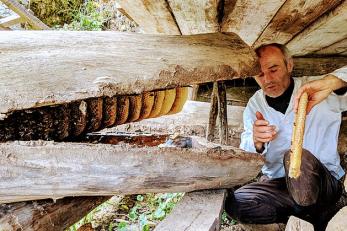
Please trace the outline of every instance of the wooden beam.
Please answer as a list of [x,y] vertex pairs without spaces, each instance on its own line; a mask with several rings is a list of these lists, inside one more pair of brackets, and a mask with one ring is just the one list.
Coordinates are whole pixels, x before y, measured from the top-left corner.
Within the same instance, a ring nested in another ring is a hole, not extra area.
[[313,76],[324,75],[332,72],[337,69],[347,65],[347,56],[345,57],[340,57],[337,56],[333,57],[295,57],[294,60],[294,68],[292,74],[294,76]]
[[205,231],[220,230],[220,222],[224,204],[224,199],[226,195],[226,190],[214,190],[208,191],[206,190],[204,191],[187,193],[175,207],[171,213],[161,222],[157,225],[154,231],[183,231],[181,230],[190,231]]
[[[224,15],[221,25],[221,32],[233,32],[239,35],[247,44],[251,46],[257,39],[279,9],[286,0],[278,0],[262,1],[264,2],[257,1],[247,0],[245,1],[236,1],[236,3],[232,10],[228,9],[225,11],[230,13]],[[225,4],[224,8],[229,7]]]
[[22,18],[22,19],[26,21],[30,24],[33,29],[38,30],[49,30],[50,28],[46,25],[39,19],[30,13],[25,7],[15,0],[1,0],[2,4],[3,3],[9,8]]
[[220,0],[203,0],[197,1],[175,0],[168,0],[168,2],[174,15],[178,25],[182,34],[187,35],[191,34],[212,33],[219,31],[218,14],[218,5]]
[[347,56],[347,38],[342,40],[341,40],[335,43],[331,44],[330,45],[319,50],[313,53],[316,55],[343,55]]
[[55,199],[70,196],[84,196],[126,194],[136,194],[152,192],[183,192],[213,188],[223,188],[242,184],[247,182],[255,177],[264,163],[263,158],[259,155],[245,152],[237,148],[227,146],[221,147],[214,144],[204,142],[195,137],[194,142],[194,148],[190,149],[149,147],[139,148],[121,145],[66,143],[58,143],[42,141],[21,141],[4,143],[0,144],[0,203],[51,198]]
[[126,0],[118,0],[118,2],[126,13],[140,26],[145,33],[154,34],[160,34],[179,35],[181,34],[177,25],[171,13],[170,8],[168,4],[165,0],[134,0],[130,1]]
[[347,38],[347,29],[346,25],[347,17],[347,1],[342,1],[342,3],[329,13],[324,15],[318,19],[311,25],[288,42],[287,46],[293,55],[300,56],[311,53],[315,51],[319,50],[343,39]]
[[319,17],[330,10],[335,8],[342,0],[318,0],[314,1],[296,0],[287,0],[282,6],[273,18],[269,24],[256,41],[253,46],[256,47],[262,44],[270,43],[275,42],[282,44],[286,44],[290,40]]
[[25,202],[20,202],[9,204],[0,204],[0,230],[29,230],[44,231],[48,230],[53,231],[61,231],[66,229],[84,217],[90,211],[108,199],[109,197],[96,196],[94,197],[71,197],[57,200],[56,202],[51,200],[45,200]]
[[184,86],[206,82],[229,79],[238,76],[250,76],[258,73],[257,59],[255,54],[237,35],[220,33],[186,36],[173,36],[132,34],[116,32],[82,32],[60,31],[5,31],[0,33],[0,49],[2,53],[0,60],[1,65],[0,73],[0,115],[4,115],[10,111],[40,106],[64,103],[94,97],[136,94],[157,89],[165,89],[177,86]]
[[1,18],[0,21],[0,27],[5,27],[7,28],[20,23],[24,21],[23,20],[20,16],[16,15],[12,15],[10,16],[9,16],[5,18]]
[[216,82],[213,83],[213,88],[211,96],[210,111],[209,116],[209,120],[207,126],[206,139],[209,141],[213,142],[213,141],[215,137],[215,133],[216,121],[218,114],[218,83]]
[[220,144],[226,145],[227,143],[228,145],[228,132],[227,109],[226,90],[226,86],[224,82],[218,82],[218,96],[217,94],[218,102],[218,112],[219,128],[219,132]]

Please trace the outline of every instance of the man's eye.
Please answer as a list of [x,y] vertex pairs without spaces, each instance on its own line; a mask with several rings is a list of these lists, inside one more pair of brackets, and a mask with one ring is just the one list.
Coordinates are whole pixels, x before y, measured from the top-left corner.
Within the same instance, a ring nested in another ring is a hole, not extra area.
[[277,69],[274,69],[270,70],[271,73],[273,73],[277,71]]

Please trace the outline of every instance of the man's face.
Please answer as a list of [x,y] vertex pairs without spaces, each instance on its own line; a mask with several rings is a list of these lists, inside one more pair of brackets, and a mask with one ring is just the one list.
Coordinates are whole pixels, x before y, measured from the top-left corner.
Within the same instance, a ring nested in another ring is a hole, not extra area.
[[283,94],[290,84],[290,73],[292,70],[292,61],[285,63],[285,58],[280,49],[274,46],[270,46],[263,48],[260,54],[261,57],[259,59],[261,70],[260,74],[254,78],[267,96],[275,98]]

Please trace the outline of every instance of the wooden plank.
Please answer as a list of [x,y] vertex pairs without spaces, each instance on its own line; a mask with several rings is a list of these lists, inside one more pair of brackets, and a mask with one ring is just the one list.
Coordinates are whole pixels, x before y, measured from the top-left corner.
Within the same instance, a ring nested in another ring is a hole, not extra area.
[[84,217],[90,211],[108,199],[110,197],[104,197],[101,196],[97,197],[72,197],[56,200],[58,201],[46,200],[24,202],[20,202],[9,204],[0,204],[0,230],[4,231],[15,230],[29,230],[44,231],[48,230],[53,231],[63,231]]
[[0,32],[0,49],[2,53],[0,57],[0,115],[4,115],[10,111],[21,109],[68,102],[93,97],[136,94],[157,89],[164,89],[177,86],[182,86],[226,79],[231,79],[236,76],[250,76],[258,73],[256,54],[234,34],[224,34],[220,33],[212,34],[185,36],[175,36],[149,35],[114,32],[28,31],[11,31],[9,32]]
[[175,17],[177,23],[179,27],[182,34],[187,35],[191,34],[212,33],[219,31],[218,14],[217,10],[218,6],[220,0],[201,0],[197,1],[175,0],[167,0]]
[[254,43],[279,9],[286,0],[278,0],[260,1],[246,0],[244,1],[238,0],[232,10],[228,10],[229,14],[225,14],[222,21],[221,28],[222,32],[233,32],[237,34],[250,46]]
[[288,221],[286,226],[285,231],[314,231],[314,228],[312,224],[308,222],[294,216],[290,216],[289,220]]
[[213,88],[211,96],[210,110],[209,117],[209,121],[207,125],[206,139],[209,141],[213,142],[213,141],[215,137],[215,133],[216,121],[218,114],[218,83],[216,82],[213,83]]
[[341,40],[347,38],[347,27],[345,26],[347,21],[347,1],[343,1],[342,3],[333,10],[319,18],[312,24],[299,34],[289,41],[287,46],[293,55],[298,56],[308,54],[321,49]]
[[122,145],[67,143],[58,143],[43,141],[33,141],[29,142],[23,141],[9,142],[0,144],[0,203],[51,198],[55,199],[70,196],[84,196],[126,194],[136,194],[152,192],[183,192],[213,188],[223,188],[242,184],[247,182],[255,177],[264,163],[263,157],[228,146],[221,147],[215,144],[205,142],[195,138],[193,142],[195,148],[190,149],[184,148],[165,148],[151,147],[139,148]]
[[307,57],[298,57],[294,58],[294,68],[292,74],[292,76],[313,76],[324,75],[332,72],[335,70],[347,65],[347,57],[341,57],[336,56],[332,57],[315,57],[317,58],[311,57],[313,58]]
[[309,25],[319,17],[330,10],[335,8],[342,0],[317,0],[313,1],[297,0],[287,0],[280,9],[266,28],[261,35],[254,44],[254,48],[262,44],[276,42],[281,44],[285,44],[293,38],[297,34]]
[[213,190],[209,191],[204,191],[187,193],[175,207],[171,213],[161,222],[157,225],[154,231],[197,231],[195,230],[204,231],[210,231],[219,230],[220,226],[220,222],[221,216],[223,209],[224,203],[224,199],[226,194],[226,190]]
[[9,16],[5,18],[1,18],[0,21],[0,27],[10,27],[12,26],[20,23],[23,22],[22,18],[20,16],[16,15],[12,15],[10,16]]
[[130,1],[126,0],[118,0],[118,2],[126,13],[140,26],[145,33],[154,34],[160,34],[179,35],[181,34],[177,25],[171,13],[168,3],[164,0],[134,0]]
[[342,40],[341,40],[328,46],[321,49],[313,53],[316,55],[343,55],[347,56],[347,38]]
[[228,142],[228,131],[227,110],[226,91],[226,86],[224,82],[218,82],[218,96],[217,94],[218,102],[218,112],[219,128],[219,132],[220,144],[222,144],[226,145]]
[[50,28],[46,25],[39,19],[30,13],[25,7],[15,0],[1,0],[1,2],[5,4],[5,5],[17,14],[31,25],[33,29],[38,30],[49,30]]

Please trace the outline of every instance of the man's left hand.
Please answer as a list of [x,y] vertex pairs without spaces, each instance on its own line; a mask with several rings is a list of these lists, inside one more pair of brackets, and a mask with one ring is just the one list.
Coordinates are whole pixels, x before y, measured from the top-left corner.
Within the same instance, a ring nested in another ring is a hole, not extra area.
[[303,92],[307,92],[308,96],[307,113],[308,114],[314,106],[322,101],[328,97],[332,92],[333,91],[341,88],[345,86],[347,83],[333,75],[328,75],[323,78],[319,80],[315,80],[307,83],[302,86],[298,91],[295,97],[294,102],[294,111],[297,112],[298,103],[300,98],[303,93]]

